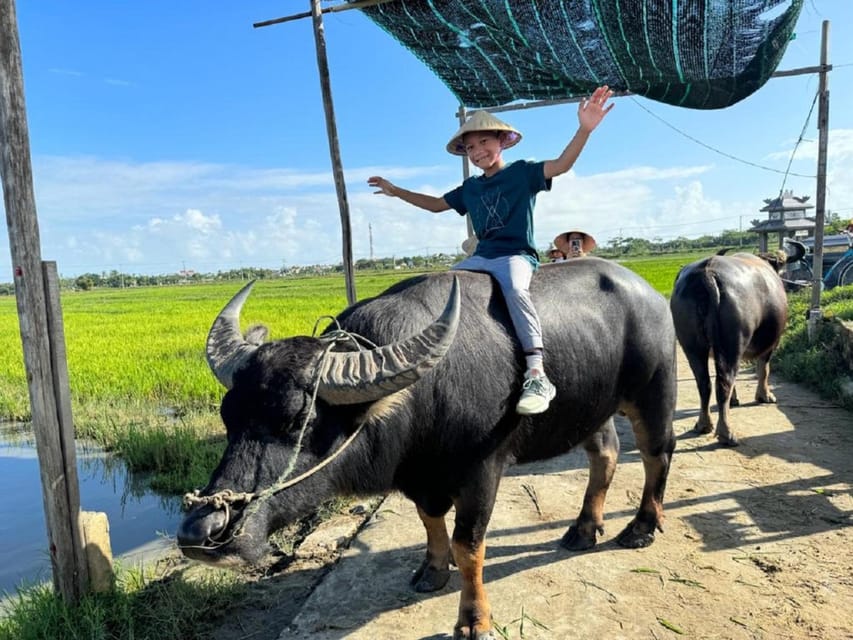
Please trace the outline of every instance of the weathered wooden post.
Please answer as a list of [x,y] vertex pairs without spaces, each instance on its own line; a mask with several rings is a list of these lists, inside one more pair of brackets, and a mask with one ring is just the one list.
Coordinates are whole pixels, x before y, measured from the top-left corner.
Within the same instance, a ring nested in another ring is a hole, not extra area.
[[348,202],[340,153],[331,88],[328,62],[326,53],[325,36],[320,0],[311,0],[317,60],[326,122],[327,134],[340,213],[342,230],[343,266],[345,276],[348,304],[352,305],[356,300],[352,247],[351,227]]
[[51,351],[51,327],[62,320],[57,306],[48,308],[33,187],[31,162],[24,96],[21,56],[14,0],[0,0],[0,167],[25,365],[28,381],[32,420],[36,438],[51,559],[55,587],[68,602],[76,602],[88,589],[88,571],[79,528],[79,493],[70,406],[61,396],[59,388],[68,384],[64,358],[64,341],[61,350],[57,342]]
[[823,242],[824,232],[828,135],[829,103],[828,73],[829,69],[829,21],[823,20],[822,29],[819,79],[818,128],[819,132],[818,147],[815,224],[812,267],[814,278],[811,297],[811,304],[807,324],[807,333],[811,341],[815,339],[817,324],[822,316],[820,306],[823,272]]

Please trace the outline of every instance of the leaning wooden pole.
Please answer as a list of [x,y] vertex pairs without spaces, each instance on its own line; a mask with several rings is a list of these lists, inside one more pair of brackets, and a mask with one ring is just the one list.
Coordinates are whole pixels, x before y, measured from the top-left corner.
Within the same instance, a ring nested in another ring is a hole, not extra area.
[[38,454],[49,545],[55,587],[68,603],[76,602],[87,589],[88,572],[79,529],[79,498],[73,437],[69,446],[64,446],[60,425],[65,411],[57,391],[51,348],[45,281],[42,270],[39,233],[36,213],[24,95],[21,55],[14,0],[0,0],[0,169],[9,237],[19,320],[32,416]]
[[829,21],[823,20],[822,27],[819,81],[818,126],[819,131],[816,192],[815,225],[813,260],[813,283],[811,295],[811,304],[807,326],[808,333],[811,339],[816,335],[816,324],[821,316],[820,306],[823,272],[823,246],[825,215],[827,159],[828,142],[829,102],[828,72],[829,68]]
[[325,36],[320,0],[312,0],[311,4],[318,66],[324,107],[328,141],[332,164],[335,185],[338,199],[342,230],[343,266],[346,282],[347,299],[350,306],[357,300],[354,281],[352,251],[352,237],[348,202],[342,165],[332,96],[328,62],[326,53]]

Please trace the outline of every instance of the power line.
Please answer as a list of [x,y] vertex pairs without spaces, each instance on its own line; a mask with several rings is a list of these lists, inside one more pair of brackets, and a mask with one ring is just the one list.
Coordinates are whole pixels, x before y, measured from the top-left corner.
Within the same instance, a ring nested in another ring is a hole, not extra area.
[[807,178],[816,178],[815,175],[800,174],[792,172],[786,172],[737,157],[714,147],[690,135],[673,125],[644,106],[633,96],[629,96],[631,100],[650,115],[665,125],[691,141],[713,152],[738,162],[764,170],[777,173]]
[[810,120],[819,94],[816,92],[807,116],[803,125],[803,127],[791,153],[785,173],[783,177],[782,184],[780,188],[779,197],[782,198],[783,193],[786,180],[797,149],[799,145],[802,141],[805,135],[806,129]]

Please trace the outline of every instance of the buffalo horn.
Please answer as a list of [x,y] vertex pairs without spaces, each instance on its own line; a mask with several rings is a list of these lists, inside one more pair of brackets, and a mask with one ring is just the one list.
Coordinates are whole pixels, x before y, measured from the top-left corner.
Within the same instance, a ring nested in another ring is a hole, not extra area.
[[265,330],[254,327],[250,329],[251,341],[247,341],[240,332],[240,312],[254,284],[254,280],[246,285],[229,301],[216,318],[208,334],[206,353],[208,363],[214,375],[227,390],[233,387],[233,375],[256,349],[265,336]]
[[374,401],[411,385],[438,363],[448,350],[454,338],[459,320],[460,299],[458,278],[454,276],[449,299],[441,316],[419,334],[404,340],[370,350],[329,353],[319,383],[318,395],[331,404],[350,404]]

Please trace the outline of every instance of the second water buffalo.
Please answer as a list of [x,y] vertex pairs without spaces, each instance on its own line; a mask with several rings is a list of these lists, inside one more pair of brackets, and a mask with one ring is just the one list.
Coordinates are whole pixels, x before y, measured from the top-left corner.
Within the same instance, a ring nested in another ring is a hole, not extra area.
[[716,437],[723,444],[734,447],[739,442],[730,424],[729,413],[730,404],[737,405],[735,378],[742,360],[755,360],[758,382],[755,398],[757,402],[772,403],[776,400],[769,387],[769,359],[777,346],[787,322],[788,305],[785,290],[777,269],[801,256],[800,247],[792,247],[785,252],[756,255],[745,253],[711,256],[685,266],[677,277],[670,301],[677,338],[684,351],[697,383],[701,406],[695,430],[700,433],[712,433],[713,427],[710,411],[711,384],[708,359],[713,358],[716,370],[716,397],[718,408]]

